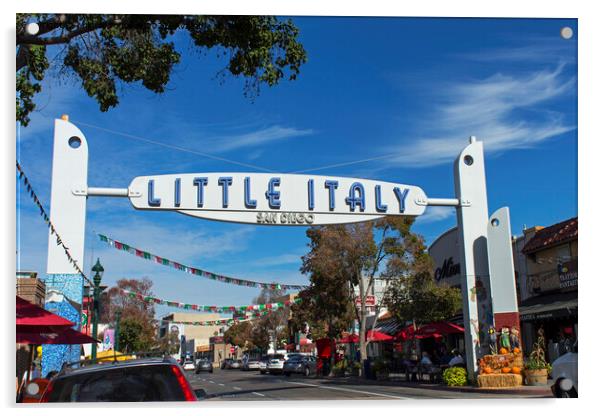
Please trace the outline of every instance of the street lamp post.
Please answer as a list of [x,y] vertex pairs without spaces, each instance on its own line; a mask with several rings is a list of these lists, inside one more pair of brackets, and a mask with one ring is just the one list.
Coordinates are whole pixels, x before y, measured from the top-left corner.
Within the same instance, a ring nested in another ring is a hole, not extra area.
[[[96,341],[98,334],[98,328],[99,306],[100,287],[101,279],[104,269],[100,263],[98,258],[96,264],[92,267],[92,271],[95,273],[93,277],[94,288],[93,291],[93,319],[92,336]],[[92,345],[92,360],[95,360],[97,357],[97,344],[95,341]]]
[[120,328],[121,310],[117,310],[115,313],[116,324],[115,325],[115,341],[114,350],[116,354],[119,350],[120,332]]

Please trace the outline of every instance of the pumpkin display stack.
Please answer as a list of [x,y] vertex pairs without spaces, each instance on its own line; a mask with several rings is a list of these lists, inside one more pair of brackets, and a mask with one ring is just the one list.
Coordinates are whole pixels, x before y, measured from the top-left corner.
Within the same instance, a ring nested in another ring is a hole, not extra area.
[[[510,329],[506,327],[501,328],[499,336],[494,327],[489,328],[490,354],[484,356],[478,361],[479,369],[479,374],[477,378],[478,386],[482,388],[510,388],[519,386],[523,384],[523,357],[521,349],[517,346],[515,342],[510,342]],[[516,328],[513,328],[513,335],[516,335]]]

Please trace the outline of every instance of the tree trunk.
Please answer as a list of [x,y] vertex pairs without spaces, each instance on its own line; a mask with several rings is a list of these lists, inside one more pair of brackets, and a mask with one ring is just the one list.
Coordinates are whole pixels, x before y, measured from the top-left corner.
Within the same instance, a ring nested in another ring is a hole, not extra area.
[[360,276],[359,281],[360,302],[359,321],[359,334],[360,356],[361,365],[360,370],[360,376],[365,376],[363,369],[364,363],[367,359],[366,327],[366,294],[364,288],[364,280],[363,276]]

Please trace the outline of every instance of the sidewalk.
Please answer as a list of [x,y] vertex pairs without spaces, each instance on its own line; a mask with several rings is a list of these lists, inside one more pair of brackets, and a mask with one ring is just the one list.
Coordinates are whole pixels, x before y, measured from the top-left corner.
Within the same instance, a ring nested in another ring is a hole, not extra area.
[[323,377],[322,380],[326,380],[330,383],[335,384],[364,384],[388,386],[397,386],[407,388],[426,389],[444,391],[448,391],[485,394],[514,394],[538,396],[553,397],[551,390],[551,381],[549,380],[547,386],[522,386],[515,388],[480,388],[473,386],[452,387],[442,384],[438,384],[422,382],[413,382],[393,380],[375,380],[354,376],[346,376],[344,377]]

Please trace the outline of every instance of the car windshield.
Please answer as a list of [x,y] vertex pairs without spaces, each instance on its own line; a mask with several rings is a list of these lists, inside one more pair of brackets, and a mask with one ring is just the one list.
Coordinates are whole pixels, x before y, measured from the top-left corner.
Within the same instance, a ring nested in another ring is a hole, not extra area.
[[273,355],[271,359],[277,359],[279,360],[284,359],[284,355],[282,354],[277,354]]
[[49,402],[135,402],[158,401],[180,401],[185,399],[181,388],[169,365],[146,365],[142,366],[109,369],[61,377],[55,380],[49,396]]
[[299,354],[289,354],[287,360],[298,360],[302,358],[303,356]]

